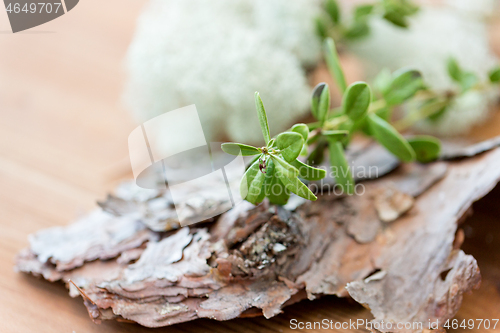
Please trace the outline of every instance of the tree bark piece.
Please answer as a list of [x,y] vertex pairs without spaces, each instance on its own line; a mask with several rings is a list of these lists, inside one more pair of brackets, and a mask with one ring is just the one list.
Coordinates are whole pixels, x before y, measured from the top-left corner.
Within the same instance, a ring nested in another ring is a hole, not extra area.
[[54,227],[39,231],[29,237],[31,249],[42,263],[49,262],[55,264],[58,271],[66,271],[82,265],[86,262],[98,259],[104,260],[116,257],[124,251],[138,247],[144,243],[158,238],[158,234],[150,230],[140,221],[128,216],[116,218],[100,210],[95,211],[66,227]]
[[[377,320],[406,322],[435,320],[439,319],[441,323],[455,313],[460,305],[463,293],[476,287],[481,279],[476,261],[459,250],[453,250],[453,244],[457,227],[457,220],[465,213],[472,203],[490,191],[500,178],[499,164],[500,160],[500,151],[497,149],[488,154],[472,159],[450,164],[449,174],[430,191],[423,194],[416,202],[414,209],[416,215],[403,217],[395,226],[393,231],[397,236],[393,244],[383,247],[381,255],[374,260],[377,267],[387,273],[383,279],[376,281],[358,281],[347,284],[347,289],[356,301],[368,305]],[[439,274],[451,269],[443,282]],[[409,300],[414,306],[408,311]]]
[[487,140],[482,140],[480,141],[467,138],[453,139],[447,139],[445,138],[441,139],[442,149],[440,158],[444,160],[449,160],[458,158],[471,157],[494,148],[500,146],[500,136],[496,136]]
[[[198,318],[224,320],[261,313],[268,318],[278,314],[283,307],[306,297],[312,299],[325,295],[350,296],[370,308],[376,321],[393,322],[426,322],[439,319],[441,323],[453,316],[460,305],[463,293],[476,287],[481,279],[475,259],[454,247],[457,221],[475,201],[492,189],[500,178],[500,149],[470,159],[453,162],[442,162],[425,165],[403,165],[385,177],[365,183],[366,193],[358,197],[319,196],[318,201],[304,203],[291,211],[277,207],[242,205],[224,214],[213,224],[196,225],[168,232],[153,232],[146,228],[138,228],[136,233],[125,233],[125,237],[111,236],[114,246],[110,248],[103,247],[104,234],[109,236],[109,226],[120,222],[129,212],[122,216],[103,213],[110,217],[92,225],[92,232],[74,232],[84,227],[74,225],[37,234],[36,246],[22,251],[17,260],[19,270],[42,276],[52,281],[71,279],[84,293],[85,303],[93,320],[122,319],[134,321],[149,327],[165,326]],[[415,198],[412,209],[395,209],[397,215],[403,214],[390,223],[381,223],[374,201],[380,191],[389,188],[397,195]],[[53,244],[67,244],[66,235],[81,236],[83,244],[95,244],[106,249],[104,257],[95,254],[95,247],[87,246],[69,255],[61,256]],[[134,236],[145,231],[152,234],[145,240]],[[360,232],[363,226],[371,231],[368,236]],[[74,296],[80,291],[72,286],[69,293]],[[132,261],[123,259],[127,253],[132,253]],[[122,193],[121,199],[132,200]],[[110,258],[112,252],[116,259],[102,261]]]

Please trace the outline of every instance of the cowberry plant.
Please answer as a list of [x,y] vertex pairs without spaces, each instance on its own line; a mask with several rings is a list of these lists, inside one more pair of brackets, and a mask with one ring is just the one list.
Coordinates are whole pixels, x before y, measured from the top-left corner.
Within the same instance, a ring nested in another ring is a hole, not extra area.
[[256,204],[261,202],[266,196],[272,204],[283,205],[287,203],[291,192],[303,198],[315,201],[317,198],[299,178],[306,180],[318,180],[324,178],[326,174],[325,170],[314,168],[296,159],[302,151],[309,134],[309,128],[304,124],[296,124],[290,130],[279,134],[275,138],[271,138],[266,112],[260,94],[255,92],[255,101],[258,117],[264,139],[265,145],[260,148],[238,143],[222,143],[222,149],[227,153],[235,155],[250,156],[257,155],[247,169],[241,182],[240,188],[242,197],[251,203]]
[[[370,32],[369,22],[371,17],[379,16],[395,26],[402,28],[409,28],[409,18],[419,11],[419,6],[410,0],[375,0],[371,3],[366,3],[355,6],[352,15],[346,15],[342,13],[337,0],[323,0],[323,10],[320,16],[316,18],[316,32],[323,41],[333,38],[340,45],[344,45],[351,41],[367,37]],[[445,91],[434,91],[425,86],[422,80],[413,80],[415,91],[410,97],[415,97],[407,115],[394,123],[394,127],[399,130],[405,130],[412,127],[416,122],[426,119],[432,122],[440,119],[448,110],[450,105],[459,97],[472,90],[479,91],[484,91],[500,83],[500,67],[496,67],[489,72],[489,81],[480,83],[479,77],[474,73],[463,69],[454,58],[450,58],[446,64],[450,77],[456,84],[456,88]],[[381,71],[373,83],[375,96],[380,95],[385,98],[387,93],[393,91],[388,84],[394,81],[394,76],[400,76],[405,71],[398,71],[392,75],[388,69]],[[388,104],[386,108],[380,105],[381,111],[376,113],[380,116],[382,112],[386,112],[386,120],[390,120],[392,115],[392,108],[402,102],[397,98],[386,100]],[[415,77],[420,76],[419,72],[413,71]],[[338,82],[340,87],[345,86],[345,82]],[[332,73],[339,80],[338,73]]]
[[[350,195],[354,193],[354,181],[344,152],[355,132],[362,132],[372,137],[403,162],[412,162],[416,160],[426,162],[436,159],[440,151],[440,142],[431,136],[416,136],[408,138],[403,137],[387,120],[389,112],[394,106],[405,101],[416,93],[422,85],[421,75],[413,70],[404,70],[391,76],[382,98],[374,100],[371,89],[366,82],[355,82],[347,86],[343,71],[340,65],[333,40],[326,39],[326,57],[327,63],[343,95],[341,107],[330,109],[330,91],[327,83],[320,83],[314,88],[311,103],[311,111],[317,121],[309,124],[296,124],[289,130],[279,134],[273,139],[270,134],[265,108],[258,92],[255,93],[255,104],[265,144],[262,148],[239,143],[222,143],[222,150],[233,155],[256,156],[244,174],[240,187],[242,197],[253,204],[261,203],[266,196],[272,204],[285,205],[291,193],[312,201],[317,199],[304,182],[320,180],[326,176],[326,170],[313,167],[322,163],[324,152],[328,150],[331,169],[337,185],[341,187],[344,193]],[[307,156],[306,164],[297,158],[302,155]]]
[[[324,44],[327,65],[342,94],[342,103],[340,107],[332,110],[329,109],[330,95],[328,84],[320,83],[314,88],[311,108],[313,116],[319,121],[307,125],[311,131],[308,144],[316,144],[308,158],[308,164],[315,165],[322,163],[324,150],[328,147],[331,166],[336,170],[348,170],[344,149],[349,143],[354,133],[361,132],[372,137],[399,159],[404,162],[411,162],[416,160],[420,162],[428,162],[438,158],[440,151],[440,142],[434,137],[423,135],[404,137],[389,123],[394,108],[408,100],[424,87],[421,75],[418,71],[410,69],[402,69],[386,77],[379,97],[373,95],[370,86],[364,82],[355,82],[347,86],[345,78],[333,40],[327,37]],[[354,183],[350,172],[341,172],[335,175],[337,184],[342,185],[346,193],[352,194],[354,189]]]

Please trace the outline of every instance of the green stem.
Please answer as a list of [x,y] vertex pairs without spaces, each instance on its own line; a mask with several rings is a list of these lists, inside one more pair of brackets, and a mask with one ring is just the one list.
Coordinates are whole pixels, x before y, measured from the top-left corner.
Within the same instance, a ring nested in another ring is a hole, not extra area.
[[438,112],[449,103],[448,99],[431,103],[422,107],[411,112],[405,117],[397,121],[393,124],[395,128],[399,131],[403,131],[407,129],[417,122],[430,116]]
[[331,119],[327,121],[324,125],[323,129],[326,130],[334,130],[336,129],[342,124],[349,120],[349,118],[347,115],[343,115]]

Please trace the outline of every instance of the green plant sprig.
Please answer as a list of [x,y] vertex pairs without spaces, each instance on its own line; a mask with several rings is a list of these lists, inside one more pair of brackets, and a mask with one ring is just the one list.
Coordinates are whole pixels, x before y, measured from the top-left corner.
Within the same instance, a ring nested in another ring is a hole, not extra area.
[[[366,37],[370,32],[369,21],[371,17],[378,16],[401,28],[408,28],[409,24],[408,18],[418,12],[419,7],[410,0],[376,0],[370,4],[362,4],[355,7],[352,16],[352,20],[346,20],[336,0],[324,0],[322,15],[316,19],[316,26],[317,32],[321,39],[327,41],[331,38],[341,45],[346,42]],[[489,81],[481,82],[476,74],[462,69],[454,58],[450,58],[447,63],[447,69],[451,79],[456,83],[457,87],[448,91],[440,92],[434,92],[424,85],[422,80],[412,80],[415,88],[413,93],[411,84],[406,87],[406,92],[415,98],[416,103],[411,104],[411,111],[403,118],[393,123],[396,129],[403,131],[409,128],[419,121],[426,119],[433,121],[437,121],[449,110],[449,106],[458,98],[471,90],[482,91],[489,89],[491,85],[500,83],[500,67],[496,67],[489,72]],[[387,92],[394,93],[393,89],[385,85],[389,80],[396,83],[395,76],[402,76],[398,79],[405,80],[404,70],[392,74],[387,70],[383,70],[376,79],[374,83],[374,95],[377,96],[377,92],[382,94],[384,98],[379,100],[379,109],[376,113],[386,120],[392,119],[392,112],[395,106],[402,104],[401,97],[398,93],[386,96]],[[336,70],[337,66],[332,66],[330,59],[335,60],[335,54],[327,50],[326,61],[329,69],[336,81],[341,92],[344,92],[347,87],[345,80]],[[417,71],[406,71],[408,75],[415,74],[420,75]],[[410,99],[405,97],[403,103]]]
[[261,203],[266,196],[272,204],[283,205],[287,203],[291,193],[312,201],[318,199],[300,179],[311,180],[319,180],[326,176],[326,170],[314,168],[296,159],[300,154],[309,135],[309,128],[304,124],[296,124],[288,131],[281,133],[274,138],[271,137],[265,108],[260,95],[256,91],[255,96],[255,102],[259,121],[265,142],[264,146],[256,147],[238,143],[222,143],[222,150],[233,155],[253,156],[257,155],[245,172],[240,185],[240,190],[242,198],[254,204]]
[[409,128],[419,121],[426,119],[432,121],[436,121],[449,111],[449,106],[458,98],[471,91],[485,91],[500,83],[500,67],[493,68],[488,74],[488,80],[485,82],[481,82],[478,76],[474,73],[463,69],[454,58],[449,58],[447,64],[447,68],[449,76],[456,85],[455,89],[442,92],[435,92],[424,87],[416,96],[416,106],[404,117],[393,124],[399,130],[405,130]]
[[[255,101],[257,113],[265,144],[262,148],[239,143],[222,143],[222,150],[233,155],[256,156],[250,164],[241,181],[240,188],[242,198],[254,204],[260,203],[267,197],[272,204],[285,205],[292,193],[309,200],[318,199],[302,180],[307,181],[322,180],[326,175],[326,171],[312,166],[322,164],[324,153],[328,148],[330,165],[335,172],[335,178],[337,185],[342,187],[344,193],[350,195],[354,193],[354,181],[344,152],[354,133],[360,131],[371,136],[403,162],[410,162],[414,161],[427,162],[437,158],[440,150],[440,144],[437,139],[427,136],[419,136],[404,138],[387,120],[390,108],[413,96],[421,87],[421,75],[413,70],[403,70],[390,77],[382,98],[375,101],[369,84],[362,82],[356,82],[347,86],[345,78],[333,40],[327,39],[325,43],[325,52],[330,70],[343,92],[342,105],[334,109],[330,108],[330,91],[327,83],[320,83],[313,90],[311,102],[311,112],[317,121],[309,124],[295,124],[289,130],[279,134],[275,137],[271,137],[265,108],[259,93],[255,92]],[[306,164],[297,158],[301,155],[307,156]]]
[[311,131],[306,144],[316,144],[307,160],[308,164],[317,165],[322,163],[324,152],[328,148],[330,161],[330,165],[337,170],[336,182],[344,188],[346,193],[353,194],[354,190],[354,182],[345,155],[345,150],[354,133],[361,131],[372,137],[399,159],[404,162],[427,162],[438,158],[440,150],[439,140],[429,136],[416,136],[408,138],[403,137],[389,122],[394,107],[408,100],[424,87],[421,75],[417,70],[404,69],[388,75],[379,85],[382,93],[380,99],[374,99],[370,86],[364,82],[355,82],[346,87],[345,78],[339,59],[334,42],[331,38],[327,38],[324,43],[326,60],[328,67],[342,94],[342,105],[338,108],[330,110],[330,92],[327,83],[320,83],[313,90],[311,106],[312,114],[318,121],[307,125]]
[[408,28],[408,18],[419,10],[418,6],[408,0],[378,0],[371,4],[363,4],[356,6],[353,13],[351,22],[348,22],[342,14],[339,6],[336,0],[325,0],[323,7],[323,14],[316,19],[316,26],[317,34],[323,39],[330,37],[339,42],[359,39],[367,36],[370,32],[369,19],[377,15],[394,25],[401,28]]

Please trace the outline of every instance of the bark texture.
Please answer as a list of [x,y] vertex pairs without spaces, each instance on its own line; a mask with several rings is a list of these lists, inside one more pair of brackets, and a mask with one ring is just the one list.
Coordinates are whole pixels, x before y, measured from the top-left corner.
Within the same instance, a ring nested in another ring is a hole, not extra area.
[[[171,217],[165,192],[139,189],[129,184],[124,185],[97,210],[73,224],[40,231],[30,237],[30,248],[23,250],[17,258],[17,268],[21,271],[41,276],[50,281],[62,280],[67,283],[72,296],[82,295],[92,320],[125,319],[150,327],[159,327],[200,318],[223,320],[246,316],[263,315],[268,318],[280,313],[285,306],[305,298],[312,300],[323,295],[349,296],[372,310],[375,321],[394,322],[422,322],[425,326],[429,320],[444,322],[455,314],[461,304],[462,294],[477,287],[480,282],[480,273],[475,259],[461,251],[455,237],[458,222],[474,202],[491,190],[500,179],[500,148],[474,157],[455,161],[401,165],[384,177],[363,183],[365,190],[363,195],[348,197],[323,194],[314,202],[293,201],[285,207],[254,206],[243,202],[214,221],[180,228]],[[367,155],[360,154],[355,158],[373,161],[377,154],[366,150]]]

